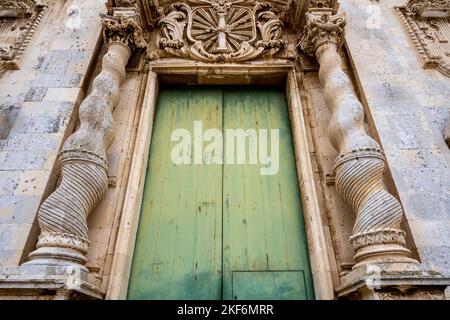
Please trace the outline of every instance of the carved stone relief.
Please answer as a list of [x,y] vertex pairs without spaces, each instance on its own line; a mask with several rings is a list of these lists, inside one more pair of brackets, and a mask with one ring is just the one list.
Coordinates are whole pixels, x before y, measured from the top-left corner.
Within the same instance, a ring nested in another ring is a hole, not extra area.
[[329,9],[334,13],[336,13],[338,9],[339,5],[338,0],[309,0],[309,11],[312,12],[316,10],[325,10]]
[[407,3],[406,7],[395,8],[422,60],[425,68],[433,68],[445,75],[450,77],[450,0],[442,0],[424,1],[412,0]]
[[22,0],[18,1],[4,0],[0,0],[0,65],[8,69],[18,69],[25,50],[30,42],[43,16],[45,10],[45,6],[33,0]]
[[[416,0],[409,0],[405,7],[395,8],[412,41],[419,55],[423,62],[423,67],[435,69],[446,76],[450,77],[450,0],[430,0],[426,1]],[[450,120],[445,126],[443,135],[446,143],[450,148]]]
[[268,57],[272,56],[285,46],[286,42],[282,39],[283,31],[283,23],[272,9],[271,5],[267,3],[257,3],[252,7],[241,5],[244,0],[191,0],[193,7],[185,3],[176,3],[168,7],[158,22],[160,30],[158,41],[159,49],[149,54],[151,59],[167,56],[174,56],[208,62],[237,62],[250,60],[261,56]]

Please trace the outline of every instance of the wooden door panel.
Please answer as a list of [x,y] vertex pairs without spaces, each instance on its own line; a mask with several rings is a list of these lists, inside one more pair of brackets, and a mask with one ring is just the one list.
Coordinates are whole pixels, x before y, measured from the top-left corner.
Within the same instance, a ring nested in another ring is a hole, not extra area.
[[251,272],[233,272],[232,277],[232,284],[233,300],[303,300],[308,299],[306,288],[304,273],[301,269],[297,271],[273,271]]
[[232,299],[232,273],[238,271],[302,270],[305,274],[307,297],[312,299],[314,295],[311,278],[303,217],[302,213],[288,113],[283,91],[277,88],[240,88],[224,90],[224,128],[261,129],[279,129],[279,172],[273,175],[261,175],[260,164],[232,165],[224,165],[223,195],[224,199],[223,213],[224,217],[223,234],[223,299]]
[[193,139],[194,120],[202,120],[205,127],[218,128],[222,127],[222,90],[194,88],[162,89],[159,96],[158,106],[150,152],[150,160],[147,170],[145,187],[128,294],[129,299],[221,299],[221,262],[222,200],[222,169],[220,165],[175,165],[171,160],[171,151],[174,144],[171,140],[171,133],[178,128],[185,128],[190,131]]
[[[161,89],[159,96],[147,171],[140,218],[128,292],[128,299],[255,299],[259,297],[283,299],[310,299],[314,297],[300,200],[289,120],[285,98],[281,88],[217,87],[179,87]],[[270,129],[279,129],[279,172],[273,175],[261,175],[259,156],[257,165],[249,163],[248,148],[245,164],[193,164],[195,154],[191,154],[192,164],[175,165],[170,156],[175,143],[170,138],[174,129],[185,128],[193,135],[194,121],[202,121],[204,131],[210,128],[222,129],[226,143],[226,129],[268,129],[270,142]]]

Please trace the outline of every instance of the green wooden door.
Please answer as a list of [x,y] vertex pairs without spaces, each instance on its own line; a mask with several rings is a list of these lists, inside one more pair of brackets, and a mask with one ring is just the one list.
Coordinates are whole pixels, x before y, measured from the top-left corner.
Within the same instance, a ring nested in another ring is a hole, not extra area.
[[[162,87],[160,93],[152,140],[139,225],[128,291],[128,299],[310,299],[314,298],[304,226],[297,180],[287,107],[282,88],[223,87],[188,87],[166,88]],[[279,171],[272,175],[261,175],[261,165],[249,163],[250,154],[246,154],[245,164],[226,164],[226,151],[223,164],[194,164],[195,151],[192,145],[191,164],[175,165],[171,160],[171,153],[175,143],[170,138],[173,130],[180,128],[188,129],[194,141],[194,121],[202,121],[203,130],[216,127],[224,133],[224,144],[227,144],[226,129],[275,129],[279,129]]]

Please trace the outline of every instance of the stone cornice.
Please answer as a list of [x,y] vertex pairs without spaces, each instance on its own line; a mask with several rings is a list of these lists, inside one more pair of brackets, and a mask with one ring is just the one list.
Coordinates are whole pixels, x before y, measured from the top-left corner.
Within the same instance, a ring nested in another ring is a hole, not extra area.
[[409,11],[414,14],[423,17],[450,17],[450,0],[409,0],[406,5]]

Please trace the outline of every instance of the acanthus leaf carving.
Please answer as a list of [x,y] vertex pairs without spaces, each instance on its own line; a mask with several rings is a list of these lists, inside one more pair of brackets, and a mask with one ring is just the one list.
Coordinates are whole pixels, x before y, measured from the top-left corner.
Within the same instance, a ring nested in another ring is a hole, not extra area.
[[[186,3],[178,3],[171,5],[165,15],[161,17],[158,23],[160,30],[158,43],[161,50],[167,55],[189,58],[206,62],[236,62],[254,59],[262,55],[273,55],[285,46],[285,42],[282,38],[283,32],[283,23],[271,9],[270,5],[266,3],[258,3],[252,8],[236,4],[243,2],[240,0],[197,0],[192,2],[199,5],[192,8]],[[151,58],[159,57],[160,55],[152,53]]]
[[333,12],[337,11],[337,9],[339,5],[337,0],[309,0],[309,11],[319,10],[323,10],[327,9],[333,11]]
[[112,16],[104,14],[101,15],[103,27],[103,36],[106,43],[115,42],[119,42],[123,44],[133,50],[137,48],[141,49],[147,47],[147,43],[143,36],[143,32],[141,27],[138,21],[138,14],[134,12],[130,14],[123,14]]
[[38,220],[41,233],[36,246],[36,250],[29,254],[30,261],[25,264],[60,265],[71,265],[75,264],[87,271],[84,266],[89,243],[87,217],[101,201],[109,185],[108,166],[106,151],[113,138],[113,119],[111,111],[118,102],[120,95],[120,87],[126,76],[126,66],[134,49],[146,47],[146,42],[142,34],[137,8],[114,8],[112,16],[103,14],[104,39],[107,45],[107,50],[102,59],[101,72],[93,79],[91,91],[80,104],[78,112],[80,123],[78,129],[67,138],[59,155],[59,164],[61,168],[61,183],[45,200],[40,206],[38,214]]

